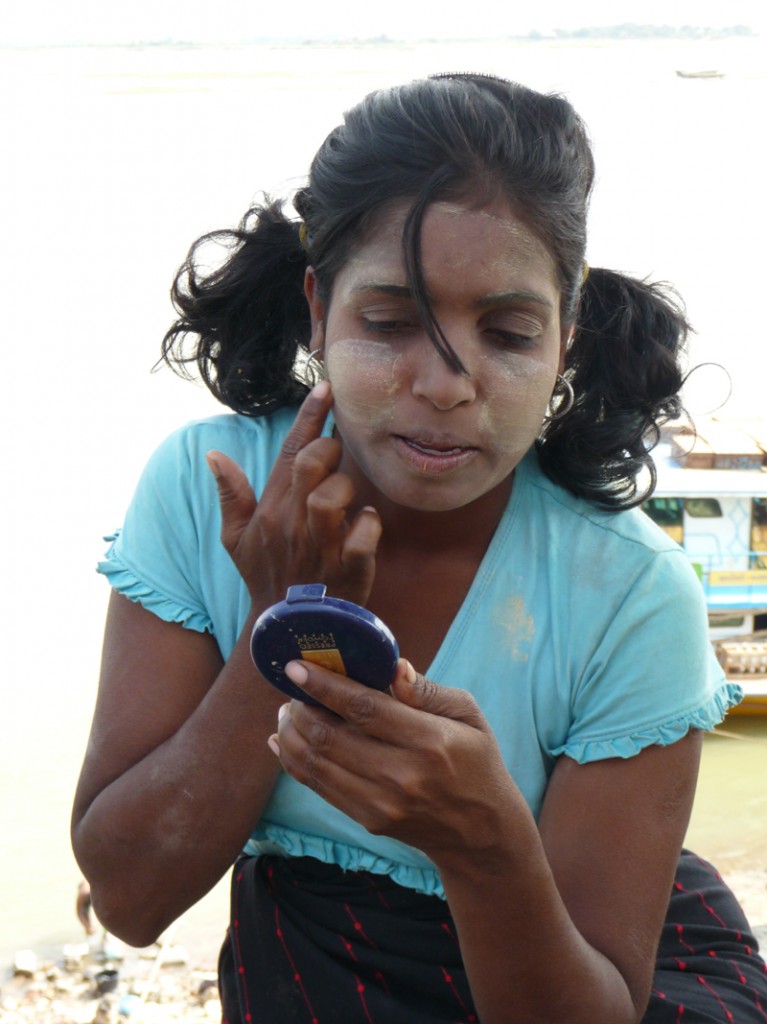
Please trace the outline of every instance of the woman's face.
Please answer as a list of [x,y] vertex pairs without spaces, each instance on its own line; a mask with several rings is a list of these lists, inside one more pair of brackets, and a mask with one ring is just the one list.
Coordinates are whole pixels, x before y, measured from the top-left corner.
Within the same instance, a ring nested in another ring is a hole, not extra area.
[[444,362],[424,329],[408,286],[402,256],[402,229],[409,205],[405,200],[383,214],[336,277],[327,308],[321,302],[310,270],[306,280],[314,326],[313,346],[322,345],[326,372],[334,392],[334,416],[344,447],[343,468],[354,477],[367,500],[374,502],[382,496],[398,505],[425,511],[446,511],[464,507],[498,487],[506,487],[512,472],[538,435],[555,382],[565,344],[559,316],[560,296],[554,261],[542,243],[503,201],[479,209],[456,202],[436,202],[427,209],[421,235],[423,274],[436,318],[468,374],[457,373]]

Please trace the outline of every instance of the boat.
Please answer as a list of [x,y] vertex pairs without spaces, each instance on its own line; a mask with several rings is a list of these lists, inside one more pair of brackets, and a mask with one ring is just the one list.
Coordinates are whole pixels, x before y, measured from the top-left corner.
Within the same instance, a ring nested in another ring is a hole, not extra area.
[[767,420],[722,420],[712,418],[694,425],[671,424],[663,430],[660,443],[652,454],[657,473],[657,487],[642,509],[686,551],[704,591],[709,617],[709,634],[717,657],[728,678],[742,687],[745,700],[730,713],[741,714],[767,714]]
[[676,75],[683,78],[696,79],[720,79],[725,77],[725,73],[717,70],[710,70],[690,71],[676,70]]

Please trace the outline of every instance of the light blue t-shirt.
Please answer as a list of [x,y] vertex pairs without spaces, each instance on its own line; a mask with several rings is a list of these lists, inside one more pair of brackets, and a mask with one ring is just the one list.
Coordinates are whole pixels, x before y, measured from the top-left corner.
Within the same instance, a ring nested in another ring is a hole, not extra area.
[[[709,645],[703,592],[683,551],[640,511],[606,512],[570,494],[544,477],[533,450],[516,469],[512,495],[472,585],[431,666],[416,666],[437,683],[470,690],[493,728],[508,770],[537,818],[556,758],[565,753],[579,762],[634,755],[650,744],[672,744],[692,728],[711,729],[742,696],[738,687],[726,682]],[[284,409],[269,417],[254,419],[229,414],[190,424],[170,436],[148,462],[121,529],[99,567],[115,588],[164,619],[213,634],[226,660],[249,615],[249,593],[219,540],[220,520],[216,486],[204,459],[210,449],[222,450],[240,464],[259,495],[297,410]],[[418,891],[443,895],[439,875],[423,853],[395,840],[374,835],[283,773],[245,850],[310,856],[351,869],[384,873]]]

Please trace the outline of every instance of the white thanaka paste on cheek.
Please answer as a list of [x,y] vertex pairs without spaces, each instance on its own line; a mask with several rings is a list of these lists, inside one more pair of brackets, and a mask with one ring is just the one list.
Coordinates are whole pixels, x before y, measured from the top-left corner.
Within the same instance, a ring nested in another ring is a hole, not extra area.
[[478,424],[483,435],[503,439],[506,450],[522,457],[538,436],[556,379],[556,368],[549,363],[528,354],[503,353],[500,358],[486,356],[488,365],[483,368],[483,397],[487,399],[481,406]]
[[400,385],[398,378],[398,366],[402,358],[386,341],[349,338],[335,340],[326,350],[325,361],[326,373],[333,389],[335,419],[340,423],[360,423],[368,427],[372,424],[385,424],[391,421]]

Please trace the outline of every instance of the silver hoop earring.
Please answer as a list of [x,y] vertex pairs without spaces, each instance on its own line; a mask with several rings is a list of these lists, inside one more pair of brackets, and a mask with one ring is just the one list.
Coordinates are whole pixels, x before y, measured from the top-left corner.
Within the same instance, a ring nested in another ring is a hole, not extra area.
[[305,381],[310,388],[314,387],[318,383],[326,379],[324,365],[321,359],[321,354],[322,350],[318,347],[310,352],[304,366],[304,375]]
[[550,400],[546,417],[547,422],[558,420],[567,414],[573,407],[575,400],[574,390],[569,380],[558,373],[555,387]]

